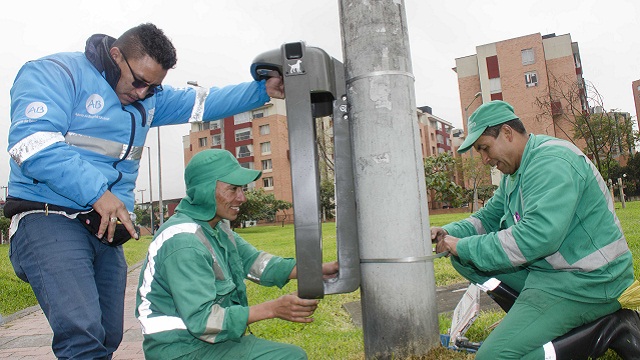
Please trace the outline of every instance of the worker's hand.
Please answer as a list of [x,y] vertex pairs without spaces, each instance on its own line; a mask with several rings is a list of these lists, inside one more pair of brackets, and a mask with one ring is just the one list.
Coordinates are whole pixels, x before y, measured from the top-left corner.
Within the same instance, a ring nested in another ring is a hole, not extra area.
[[327,279],[336,278],[338,275],[339,269],[339,265],[337,261],[332,262],[324,263],[323,262],[322,267],[323,279]]
[[123,202],[114,195],[114,194],[107,190],[93,205],[94,210],[101,215],[101,221],[97,236],[100,239],[106,231],[108,242],[112,242],[118,220],[123,224],[133,238],[138,239],[138,235],[131,220],[128,212]]
[[436,249],[436,253],[441,253],[449,250],[449,254],[456,256],[458,255],[456,247],[459,240],[460,239],[449,235],[446,235],[446,236],[437,242]]
[[319,302],[318,300],[306,299],[299,298],[296,292],[292,294],[288,294],[272,301],[272,305],[273,317],[293,322],[306,323],[312,322],[314,320],[310,316],[313,314],[317,307]]
[[431,235],[431,239],[432,243],[436,243],[441,240],[447,235],[448,235],[448,232],[442,228],[438,227],[431,227],[430,231]]
[[279,74],[276,76],[274,76],[267,79],[265,84],[267,93],[271,98],[285,99],[285,94],[284,83],[282,78]]

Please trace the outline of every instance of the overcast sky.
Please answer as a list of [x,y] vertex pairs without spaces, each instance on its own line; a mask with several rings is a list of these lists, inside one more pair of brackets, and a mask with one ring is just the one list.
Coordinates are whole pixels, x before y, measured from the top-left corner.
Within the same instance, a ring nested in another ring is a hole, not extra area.
[[[251,80],[248,67],[255,56],[265,51],[278,48],[284,43],[302,40],[308,45],[322,48],[335,58],[342,59],[338,0],[258,0],[132,1],[113,0],[100,4],[91,1],[67,0],[30,0],[26,1],[4,1],[0,7],[0,147],[0,186],[6,186],[8,179],[7,133],[9,126],[9,90],[17,72],[24,62],[60,51],[82,51],[86,40],[91,34],[102,33],[116,37],[129,28],[144,22],[152,22],[162,29],[172,40],[178,51],[178,66],[169,73],[164,83],[183,87],[187,81],[195,80],[204,86],[222,86]],[[524,1],[496,0],[474,1],[451,0],[445,1],[405,0],[416,92],[416,105],[430,105],[435,115],[461,128],[462,122],[456,75],[451,69],[455,66],[455,59],[476,53],[476,46],[535,33],[560,35],[570,33],[573,41],[579,44],[585,78],[593,83],[604,98],[605,107],[635,114],[631,83],[640,78],[640,42],[638,28],[640,17],[640,2],[633,0],[552,0]],[[178,198],[184,196],[182,137],[188,133],[188,125],[161,129],[162,177],[163,199]],[[151,149],[154,199],[158,200],[157,131],[152,129],[146,143]],[[148,202],[148,164],[146,154],[141,163],[138,189],[147,189],[143,195]],[[136,192],[137,201],[141,200],[141,192]]]

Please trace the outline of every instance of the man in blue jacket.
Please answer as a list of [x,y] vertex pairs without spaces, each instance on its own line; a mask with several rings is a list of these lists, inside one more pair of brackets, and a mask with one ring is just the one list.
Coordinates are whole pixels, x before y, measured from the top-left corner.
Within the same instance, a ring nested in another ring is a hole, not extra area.
[[30,284],[54,332],[52,347],[57,358],[109,359],[122,340],[126,264],[121,243],[137,235],[130,217],[134,206],[134,188],[146,135],[151,127],[219,119],[259,107],[274,97],[284,98],[283,82],[279,77],[220,88],[178,89],[161,84],[168,72],[177,63],[176,50],[163,31],[152,24],[142,24],[127,31],[117,39],[101,34],[93,35],[87,40],[85,52],[59,53],[26,63],[18,73],[11,91],[11,124],[8,150],[11,156],[11,169],[6,214],[12,217],[10,259],[17,275]]

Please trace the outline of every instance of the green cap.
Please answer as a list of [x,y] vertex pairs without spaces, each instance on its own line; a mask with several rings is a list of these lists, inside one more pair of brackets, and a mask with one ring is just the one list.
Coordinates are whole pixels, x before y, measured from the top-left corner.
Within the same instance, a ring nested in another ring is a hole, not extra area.
[[500,100],[496,100],[485,103],[476,109],[468,120],[467,128],[468,134],[466,138],[458,150],[458,153],[463,153],[470,149],[487,128],[507,122],[518,118],[515,114],[512,106],[506,102]]
[[175,210],[179,212],[184,213],[197,220],[208,221],[212,219],[216,213],[216,209],[215,190],[217,181],[239,186],[244,186],[256,180],[261,176],[262,172],[258,170],[249,169],[242,167],[232,153],[226,150],[220,149],[208,149],[195,154],[186,167],[184,175],[186,190],[186,195]]

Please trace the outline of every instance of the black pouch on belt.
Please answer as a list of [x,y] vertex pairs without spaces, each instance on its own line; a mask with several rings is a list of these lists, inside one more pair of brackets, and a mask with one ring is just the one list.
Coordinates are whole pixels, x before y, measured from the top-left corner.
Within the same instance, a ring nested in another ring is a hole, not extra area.
[[[130,240],[131,236],[123,224],[118,220],[112,243],[107,241],[106,232],[100,239],[97,235],[100,226],[101,218],[100,214],[95,211],[91,211],[87,213],[79,213],[76,218],[84,225],[87,230],[103,243],[110,246],[115,247],[123,244]],[[138,226],[134,225],[137,233],[140,231]]]

